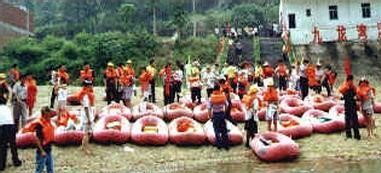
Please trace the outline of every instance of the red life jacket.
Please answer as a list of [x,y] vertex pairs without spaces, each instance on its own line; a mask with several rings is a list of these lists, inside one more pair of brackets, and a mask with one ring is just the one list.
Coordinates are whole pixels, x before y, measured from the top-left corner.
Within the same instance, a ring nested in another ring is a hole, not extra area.
[[279,98],[277,90],[274,88],[268,88],[264,93],[264,101],[279,101]]
[[272,67],[268,66],[267,66],[263,68],[263,77],[265,78],[272,77],[274,72],[274,69]]
[[69,79],[69,74],[63,70],[58,70],[57,74],[58,76],[59,79],[60,77],[61,83],[68,83]]
[[113,79],[117,78],[117,73],[115,69],[113,68],[107,68],[104,73],[105,74],[105,78],[108,79]]
[[152,78],[152,75],[148,72],[144,71],[146,72],[144,72],[139,76],[139,80],[141,87],[142,90],[146,90],[147,89]]
[[86,96],[87,95],[91,106],[94,106],[95,104],[95,96],[92,89],[91,88],[83,87],[79,93],[78,99],[79,98],[81,100],[83,100],[84,96]]
[[66,127],[68,123],[69,119],[76,120],[77,120],[77,117],[76,116],[71,114],[67,111],[65,110],[62,114],[58,116],[57,123],[58,126],[62,126]]
[[277,68],[278,68],[277,71],[278,75],[282,77],[288,76],[287,75],[287,66],[284,64],[279,64]]
[[23,132],[33,132],[35,131],[37,126],[40,125],[42,126],[42,131],[44,139],[43,138],[42,145],[44,145],[44,146],[49,144],[53,142],[54,140],[54,127],[51,122],[49,118],[49,120],[47,120],[41,117],[39,117],[39,118],[33,121],[24,127]]
[[220,91],[213,91],[213,93],[211,95],[210,100],[212,104],[217,105],[225,104],[227,100],[226,96],[225,95],[225,94]]
[[93,70],[91,69],[85,69],[80,71],[80,76],[82,81],[87,80],[93,81]]

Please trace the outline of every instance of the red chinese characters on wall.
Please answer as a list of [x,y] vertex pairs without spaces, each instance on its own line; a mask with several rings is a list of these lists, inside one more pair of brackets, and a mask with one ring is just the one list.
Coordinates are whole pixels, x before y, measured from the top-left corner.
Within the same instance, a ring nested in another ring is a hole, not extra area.
[[362,41],[367,41],[368,37],[367,32],[367,26],[362,23],[358,25],[357,24],[358,39]]
[[345,26],[343,25],[338,25],[337,29],[336,30],[338,34],[338,38],[336,39],[340,42],[345,41],[347,41],[346,30]]
[[313,29],[312,34],[313,34],[313,38],[312,43],[316,43],[318,44],[322,43],[323,40],[320,33],[319,29],[315,26]]

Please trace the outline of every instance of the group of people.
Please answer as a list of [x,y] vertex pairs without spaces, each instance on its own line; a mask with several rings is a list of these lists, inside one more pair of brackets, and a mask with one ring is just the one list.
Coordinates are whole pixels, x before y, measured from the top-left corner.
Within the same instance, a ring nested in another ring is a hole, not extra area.
[[[277,125],[279,110],[279,92],[294,91],[299,93],[302,99],[308,97],[310,92],[329,96],[333,95],[337,74],[330,65],[324,66],[319,62],[313,63],[306,59],[290,64],[280,60],[273,66],[266,62],[257,62],[255,66],[249,62],[244,62],[238,66],[226,63],[222,67],[218,64],[202,66],[196,61],[184,65],[178,61],[174,67],[169,61],[162,69],[157,70],[155,60],[151,59],[147,66],[139,69],[139,76],[135,72],[132,61],[128,60],[125,64],[119,63],[116,68],[112,62],[107,63],[103,76],[107,103],[122,101],[125,106],[132,108],[131,101],[135,91],[135,86],[139,84],[141,93],[140,97],[141,101],[156,103],[156,87],[158,78],[162,79],[164,105],[171,104],[184,95],[184,88],[188,89],[194,106],[202,103],[202,93],[205,89],[210,117],[213,123],[217,141],[217,147],[229,149],[227,121],[235,123],[230,114],[232,107],[232,98],[240,99],[248,111],[245,118],[246,142],[246,147],[258,131],[258,113],[262,106],[266,108],[267,131],[277,131]],[[87,153],[91,153],[88,145],[95,117],[95,97],[93,88],[95,77],[95,71],[91,68],[89,63],[85,63],[79,74],[83,87],[77,94],[82,106],[80,119],[70,114],[66,107],[68,96],[67,86],[70,81],[70,76],[64,65],[60,65],[58,69],[52,71],[51,81],[52,87],[50,107],[46,106],[41,109],[41,115],[25,127],[27,117],[32,115],[33,106],[36,101],[37,87],[32,75],[22,75],[15,64],[8,74],[8,79],[5,74],[0,74],[0,108],[8,111],[1,111],[0,124],[1,149],[0,156],[0,170],[5,168],[6,153],[7,147],[11,147],[14,165],[18,166],[22,164],[18,158],[15,143],[15,134],[22,126],[24,131],[36,131],[37,140],[37,150],[36,154],[37,164],[36,172],[42,172],[45,164],[49,173],[53,171],[53,161],[51,154],[54,130],[51,121],[51,117],[56,115],[52,112],[57,112],[57,126],[66,130],[78,128],[86,133],[82,143],[82,149]],[[367,119],[369,137],[374,136],[375,121],[373,115],[373,106],[375,91],[370,85],[369,80],[361,79],[357,88],[353,82],[353,75],[348,74],[345,82],[337,90],[343,95],[345,110],[346,134],[348,138],[352,137],[351,129],[353,129],[355,138],[360,139],[358,128],[356,105],[358,100],[360,103],[360,109]],[[13,111],[8,110],[7,103],[10,98],[12,101]],[[262,89],[263,99],[259,99],[258,93]],[[21,116],[21,126],[18,124]],[[325,89],[326,93],[321,92]]]

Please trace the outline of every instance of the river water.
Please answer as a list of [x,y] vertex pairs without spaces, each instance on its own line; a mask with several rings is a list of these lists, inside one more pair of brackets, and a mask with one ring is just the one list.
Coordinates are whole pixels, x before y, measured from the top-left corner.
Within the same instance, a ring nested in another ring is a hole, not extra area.
[[311,172],[322,173],[381,173],[381,160],[372,160],[345,161],[335,160],[320,160],[296,162],[286,163],[273,163],[269,164],[267,163],[255,164],[251,163],[239,164],[226,164],[214,165],[209,167],[205,167],[198,169],[183,171],[185,173],[307,173]]

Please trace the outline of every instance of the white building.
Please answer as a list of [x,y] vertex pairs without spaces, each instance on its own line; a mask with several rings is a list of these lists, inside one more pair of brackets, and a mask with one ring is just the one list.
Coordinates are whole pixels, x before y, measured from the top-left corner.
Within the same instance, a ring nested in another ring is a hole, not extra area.
[[368,40],[377,40],[379,37],[379,32],[381,32],[381,28],[377,27],[378,23],[381,23],[381,0],[281,0],[279,13],[280,19],[280,24],[283,29],[289,31],[292,43],[296,45],[309,44],[314,40],[314,34],[311,34],[315,26],[318,29],[323,42],[338,41],[338,34],[337,29],[339,25],[343,25],[346,29],[346,34],[347,40],[358,40],[358,36],[357,25],[363,24],[366,25]]

